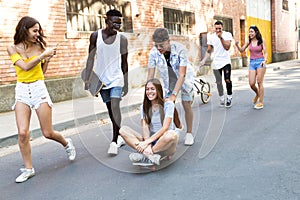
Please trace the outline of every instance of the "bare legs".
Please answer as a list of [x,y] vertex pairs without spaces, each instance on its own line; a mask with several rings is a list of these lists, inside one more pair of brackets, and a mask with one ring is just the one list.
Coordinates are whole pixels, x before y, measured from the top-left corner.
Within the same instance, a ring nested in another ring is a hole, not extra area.
[[[172,155],[175,153],[178,141],[178,137],[175,131],[169,130],[161,136],[157,142],[152,148],[153,153],[158,153],[162,152],[167,155]],[[131,148],[136,149],[136,145],[135,144],[143,140],[142,136],[139,133],[127,126],[123,126],[120,130],[120,134],[123,138],[125,141]]]
[[[261,103],[263,103],[264,97],[264,88],[263,83],[264,77],[266,70],[266,68],[259,68],[256,70],[249,70],[249,84],[252,90],[255,92],[256,96],[255,98],[260,100],[258,101]],[[257,82],[258,88],[256,85]]]
[[[24,104],[20,102],[17,102],[15,109],[15,113],[17,126],[18,130],[18,140],[19,146],[22,156],[24,162],[25,168],[31,169],[32,167],[32,161],[30,141],[30,134],[29,127],[31,114],[31,110],[28,105]],[[48,103],[42,103],[36,111],[40,124],[43,135],[48,139],[50,139],[58,142],[64,146],[64,148],[67,144],[67,142],[64,138],[60,133],[53,130],[52,125],[52,110]]]
[[172,156],[176,152],[176,148],[178,143],[178,137],[176,132],[172,130],[169,130],[162,135],[157,142],[152,148],[153,153],[160,153],[160,152],[167,156]]
[[257,79],[259,95],[259,102],[262,103],[263,103],[264,97],[264,88],[263,83],[264,77],[266,70],[266,68],[260,68],[258,69],[257,70]]
[[16,121],[18,132],[18,142],[22,157],[24,162],[25,168],[31,169],[32,167],[31,147],[29,142],[30,138],[29,125],[30,124],[31,110],[28,106],[22,103],[17,102],[15,109],[15,113]]
[[143,140],[142,135],[137,132],[129,127],[127,126],[123,126],[121,127],[119,132],[122,137],[128,146],[129,146],[134,149],[136,149],[136,145],[134,144],[138,143]]
[[193,120],[193,116],[192,103],[191,101],[182,101],[182,103],[185,113],[185,117],[187,128],[187,133],[192,133]]

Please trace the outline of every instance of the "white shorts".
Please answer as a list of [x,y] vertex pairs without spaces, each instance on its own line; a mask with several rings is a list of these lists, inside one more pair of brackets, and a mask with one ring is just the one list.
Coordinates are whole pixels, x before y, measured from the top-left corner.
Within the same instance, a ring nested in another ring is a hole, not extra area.
[[42,103],[47,102],[51,108],[53,104],[50,97],[45,84],[44,80],[39,80],[31,83],[27,83],[17,82],[15,89],[15,102],[13,106],[12,105],[12,110],[14,110],[17,102],[21,102],[27,105],[31,108],[33,109],[37,109],[40,105]]

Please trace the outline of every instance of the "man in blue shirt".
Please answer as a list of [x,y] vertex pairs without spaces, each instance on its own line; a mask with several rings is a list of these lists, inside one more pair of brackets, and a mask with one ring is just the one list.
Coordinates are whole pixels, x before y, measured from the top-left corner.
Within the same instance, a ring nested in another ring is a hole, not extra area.
[[193,98],[193,87],[195,76],[194,70],[192,66],[188,62],[187,55],[187,51],[185,47],[181,44],[177,42],[170,41],[169,36],[168,30],[164,28],[157,28],[153,34],[152,39],[155,44],[150,52],[148,66],[148,80],[154,77],[155,73],[155,69],[157,68],[162,79],[164,83],[164,90],[165,98],[167,98],[171,101],[175,102],[177,96],[180,91],[182,103],[185,113],[185,117],[187,129],[187,133],[185,137],[184,145],[191,145],[195,142],[192,134],[193,116],[192,104]]

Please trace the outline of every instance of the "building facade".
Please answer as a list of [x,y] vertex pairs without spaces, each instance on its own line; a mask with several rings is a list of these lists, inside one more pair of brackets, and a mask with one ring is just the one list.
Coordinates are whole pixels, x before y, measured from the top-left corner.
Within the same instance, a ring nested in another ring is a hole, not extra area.
[[298,25],[297,16],[299,12],[298,8],[300,3],[298,0],[271,0],[272,18],[272,58],[273,62],[288,60],[298,58],[297,51],[298,53],[298,46],[297,42],[298,38]]
[[[275,56],[284,53],[290,53],[296,50],[286,36],[285,27],[281,27],[277,17],[274,26],[273,19],[273,6],[276,12],[277,5],[282,6],[281,0],[265,0],[266,6],[270,5],[270,9],[262,9],[257,12],[257,16],[252,17],[253,5],[247,2],[260,2],[260,0],[249,1],[239,0],[164,0],[160,1],[152,0],[147,1],[141,0],[91,0],[87,1],[81,0],[0,0],[0,7],[1,19],[0,24],[0,88],[1,96],[0,112],[9,111],[14,94],[13,89],[16,80],[15,71],[7,54],[6,49],[8,45],[12,44],[16,25],[20,18],[27,15],[39,20],[47,37],[48,45],[52,46],[60,43],[56,56],[52,59],[45,76],[49,92],[54,102],[75,98],[86,95],[78,78],[85,64],[88,53],[88,47],[90,34],[97,29],[105,27],[105,14],[107,10],[115,8],[121,11],[123,15],[123,25],[122,30],[129,40],[129,80],[131,86],[138,86],[145,81],[148,57],[148,53],[153,45],[151,38],[153,31],[158,27],[167,27],[171,35],[171,39],[184,43],[188,49],[189,58],[197,71],[197,66],[205,50],[206,42],[206,36],[213,31],[213,24],[215,20],[222,20],[224,24],[224,29],[232,33],[235,40],[247,41],[248,25],[257,22],[254,20],[261,19],[258,24],[263,23],[262,26],[269,25],[261,31],[267,34],[268,45],[272,45],[270,55]],[[233,45],[230,51],[234,67],[242,67],[242,57],[247,58],[245,53],[241,56]],[[289,5],[290,10],[287,15],[291,15],[293,5]],[[259,12],[270,12],[261,17]],[[272,38],[268,33],[271,29]],[[288,43],[290,47],[283,47]],[[285,17],[288,13],[282,13]],[[286,16],[285,20],[290,21]],[[292,4],[291,0],[287,3]]]

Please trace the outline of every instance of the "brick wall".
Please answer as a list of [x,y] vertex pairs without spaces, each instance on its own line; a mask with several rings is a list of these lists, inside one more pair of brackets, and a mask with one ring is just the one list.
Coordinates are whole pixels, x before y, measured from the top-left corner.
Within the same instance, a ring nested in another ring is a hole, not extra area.
[[290,0],[289,3],[289,10],[287,11],[282,9],[282,0],[275,0],[272,5],[272,11],[274,14],[272,18],[273,22],[272,32],[273,38],[274,43],[273,44],[274,49],[273,50],[274,53],[292,52],[296,51],[297,47],[297,32],[296,13],[295,0]]
[[[39,2],[45,4],[42,6],[47,8],[48,12],[43,15],[38,6],[34,6],[29,3],[33,1],[23,1],[21,7],[19,7],[19,1],[14,0],[10,1],[1,1],[0,6],[3,9],[1,13],[4,17],[2,24],[1,22],[0,37],[0,85],[12,83],[16,81],[15,71],[7,54],[7,46],[13,44],[13,36],[15,32],[15,28],[21,17],[28,15],[34,17],[39,20],[47,38],[48,46],[53,46],[58,42],[62,42],[57,52],[57,55],[53,58],[49,64],[47,73],[45,75],[46,78],[55,78],[76,76],[83,66],[84,60],[87,55],[87,39],[66,39],[66,28],[65,9],[63,1],[54,1],[58,3],[46,3],[42,1]],[[36,17],[35,15],[40,15]]]
[[297,31],[297,11],[297,6],[298,0],[292,0],[288,1],[289,9],[288,11],[283,9],[282,0],[271,0],[272,18],[272,58],[274,62],[277,62],[286,60],[297,59],[297,54],[298,48],[297,41],[298,37],[297,36],[298,32]]
[[[84,66],[87,57],[89,33],[85,34],[78,34],[68,33],[66,27],[66,18],[64,1],[34,1],[26,0],[22,1],[22,7],[18,0],[4,0],[0,2],[0,11],[4,17],[0,23],[0,85],[4,85],[16,82],[15,71],[6,52],[7,46],[13,43],[14,30],[21,17],[27,15],[34,17],[40,21],[46,35],[49,46],[55,45],[58,42],[62,42],[55,57],[51,61],[47,72],[45,75],[46,79],[50,79],[66,77],[77,77]],[[125,33],[129,40],[129,69],[139,67],[145,68],[147,65],[148,53],[152,46],[151,36],[155,28],[163,26],[163,7],[178,9],[195,13],[195,19],[196,23],[193,35],[185,36],[171,36],[171,39],[179,41],[186,44],[190,52],[189,57],[191,61],[195,63],[199,61],[200,53],[199,37],[200,33],[210,31],[213,23],[212,17],[216,15],[229,17],[233,19],[234,32],[238,38],[239,30],[239,21],[241,16],[246,14],[245,4],[232,0],[228,1],[222,0],[217,4],[210,0],[192,1],[187,0],[177,1],[168,0],[160,1],[149,0],[151,1],[136,0],[132,3],[133,25],[133,33]],[[234,50],[231,56],[240,56]]]

